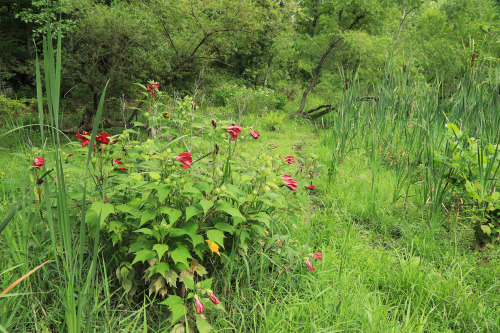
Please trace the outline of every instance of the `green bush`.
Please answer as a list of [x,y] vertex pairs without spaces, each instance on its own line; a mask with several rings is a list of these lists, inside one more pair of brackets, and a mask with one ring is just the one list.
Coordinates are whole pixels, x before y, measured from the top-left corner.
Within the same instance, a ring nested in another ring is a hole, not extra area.
[[0,94],[0,128],[6,125],[8,121],[12,120],[19,121],[23,123],[28,122],[35,122],[38,117],[38,113],[36,109],[36,99],[25,99],[25,98],[17,100],[8,98]]

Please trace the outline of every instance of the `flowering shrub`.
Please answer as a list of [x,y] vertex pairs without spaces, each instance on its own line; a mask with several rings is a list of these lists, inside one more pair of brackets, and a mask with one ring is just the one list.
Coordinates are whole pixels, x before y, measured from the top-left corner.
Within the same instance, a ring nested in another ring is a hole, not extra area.
[[[202,118],[201,112],[189,97],[176,101],[174,109],[162,103],[163,95],[154,82],[143,88],[148,108],[144,113],[149,139],[140,141],[134,128],[114,136],[101,131],[97,136],[94,147],[89,147],[90,135],[86,132],[75,134],[79,141],[70,144],[71,154],[64,153],[69,182],[73,187],[69,192],[76,208],[83,200],[83,170],[84,156],[91,149],[90,177],[93,188],[86,196],[87,213],[85,221],[91,229],[100,228],[119,262],[116,268],[116,274],[124,289],[130,296],[143,291],[161,296],[172,315],[172,325],[184,325],[186,319],[205,331],[209,325],[202,313],[224,308],[212,289],[210,276],[232,256],[245,256],[259,250],[272,236],[273,224],[300,209],[313,164],[290,157],[279,157],[266,142],[258,139],[261,134],[252,127],[233,124],[221,120]],[[33,166],[50,168],[50,163],[36,156]],[[163,116],[168,111],[169,117]]]

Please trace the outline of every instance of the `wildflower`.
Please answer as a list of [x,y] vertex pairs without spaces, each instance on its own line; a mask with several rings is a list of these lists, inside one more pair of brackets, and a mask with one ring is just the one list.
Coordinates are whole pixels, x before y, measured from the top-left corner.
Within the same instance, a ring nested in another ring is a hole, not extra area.
[[192,163],[192,153],[185,152],[180,154],[176,157],[176,160],[183,164],[180,166],[185,169],[187,169],[189,168],[191,163]]
[[73,155],[73,153],[69,153],[67,156],[69,157]]
[[214,305],[220,304],[220,302],[215,295],[211,292],[210,292],[209,296],[211,300]]
[[284,159],[287,163],[292,164],[294,163],[294,157],[292,156],[287,156],[289,157],[285,157]]
[[78,132],[77,134],[76,132],[76,137],[80,139],[82,142],[82,147],[86,147],[90,142],[90,141],[91,140],[84,136],[90,136],[90,133],[84,131],[83,134],[83,135]]
[[121,160],[121,158],[116,158],[118,159],[113,160],[113,163],[119,165],[124,165],[124,164]]
[[297,185],[298,185],[296,181],[290,180],[286,182],[286,186],[291,190],[296,191],[297,187]]
[[200,314],[204,312],[205,311],[204,306],[199,299],[200,298],[196,298],[195,301],[195,305],[197,314]]
[[110,138],[110,134],[106,133],[100,132],[98,136],[96,138],[96,142],[104,144],[109,144],[110,141],[109,136]]
[[310,271],[314,271],[314,268],[310,261],[307,259],[306,258],[305,262],[308,267],[309,272]]
[[33,166],[34,166],[38,169],[39,169],[43,166],[46,161],[46,160],[42,159],[44,158],[39,157],[35,157],[34,160]]
[[291,175],[287,174],[286,174],[282,176],[282,178],[285,182],[293,180]]
[[315,190],[315,186],[311,184],[311,185],[306,186],[306,188],[312,191]]
[[313,258],[317,260],[322,261],[322,253],[320,252],[318,252],[314,254],[311,254],[311,258]]
[[114,139],[110,142],[113,143],[115,143],[119,141],[119,139]]
[[235,125],[227,128],[227,131],[231,136],[232,141],[236,141],[238,136],[241,132],[241,126],[237,125]]
[[168,113],[164,113],[161,115],[165,118],[170,118],[170,114]]
[[257,131],[251,131],[250,133],[254,139],[258,139],[258,138],[260,135],[261,134]]

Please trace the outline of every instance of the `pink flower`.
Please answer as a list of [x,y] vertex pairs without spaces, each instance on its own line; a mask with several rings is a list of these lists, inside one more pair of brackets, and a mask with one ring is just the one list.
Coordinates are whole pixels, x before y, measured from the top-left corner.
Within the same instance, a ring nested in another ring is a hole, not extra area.
[[313,190],[315,190],[315,186],[311,184],[311,185],[306,186],[306,188],[312,191]]
[[46,160],[42,159],[44,158],[39,157],[35,157],[34,160],[33,166],[34,166],[38,169],[39,169],[43,166],[46,161]]
[[90,142],[90,141],[91,140],[84,136],[90,136],[90,133],[84,131],[83,134],[83,135],[78,132],[77,134],[76,132],[76,137],[80,139],[82,142],[82,147],[86,147]]
[[258,139],[258,138],[260,135],[258,131],[251,131],[250,133],[254,139]]
[[226,128],[228,129],[227,130],[227,131],[231,136],[232,141],[236,141],[238,136],[241,132],[241,126],[237,125]]
[[121,158],[118,158],[114,160],[113,163],[119,165],[124,165],[124,164],[121,160]]
[[298,185],[296,181],[290,180],[286,182],[286,186],[291,190],[296,191]]
[[204,312],[205,311],[204,306],[198,298],[196,298],[195,301],[195,305],[197,314],[200,314]]
[[317,260],[322,261],[322,254],[321,252],[317,252],[317,253],[311,255],[311,257]]
[[210,293],[209,296],[211,300],[214,305],[220,304],[220,302],[217,298],[213,293]]
[[185,152],[180,154],[176,157],[176,160],[183,164],[183,165],[180,166],[185,169],[189,168],[191,163],[192,163],[192,153]]
[[282,176],[282,179],[286,182],[293,180],[291,175],[287,174],[286,174]]
[[310,271],[314,271],[314,268],[310,261],[307,259],[305,261],[308,267],[309,272]]
[[293,164],[294,162],[294,157],[292,156],[287,156],[289,157],[285,157],[284,160],[290,164]]
[[109,144],[110,141],[109,136],[110,138],[110,134],[106,133],[100,132],[98,136],[96,138],[96,142],[104,144]]

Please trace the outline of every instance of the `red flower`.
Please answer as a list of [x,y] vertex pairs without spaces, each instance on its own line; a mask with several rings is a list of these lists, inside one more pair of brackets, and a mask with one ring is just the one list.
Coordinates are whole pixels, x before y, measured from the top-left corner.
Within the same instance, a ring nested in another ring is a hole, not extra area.
[[258,139],[258,138],[260,135],[258,131],[251,131],[250,133],[254,139]]
[[168,113],[164,113],[161,115],[165,118],[170,118],[170,114]]
[[76,137],[80,139],[82,142],[82,147],[86,147],[90,142],[90,139],[89,139],[84,136],[90,136],[90,133],[84,131],[83,134],[83,135],[78,132],[77,134],[76,132]]
[[286,174],[282,176],[282,179],[286,182],[293,180],[291,175],[287,174]]
[[151,93],[153,89],[151,85],[147,85],[147,87],[146,91]]
[[67,156],[69,157],[73,155],[73,153],[69,153]]
[[110,142],[113,143],[115,143],[119,141],[119,139],[114,139]]
[[294,162],[294,157],[292,156],[287,156],[289,157],[285,157],[284,160],[290,164],[293,164]]
[[149,86],[153,89],[156,89],[160,87],[160,84],[159,83],[155,83]]
[[315,186],[311,184],[311,185],[306,186],[306,188],[312,191],[313,190],[315,190]]
[[176,157],[176,160],[182,163],[181,167],[185,169],[189,168],[191,163],[192,163],[192,153],[185,152],[180,154]]
[[237,125],[226,128],[228,129],[227,130],[227,131],[231,136],[232,141],[236,141],[238,136],[241,132],[241,126]]
[[109,138],[110,136],[111,135],[106,133],[100,132],[98,136],[96,138],[96,142],[104,144],[109,144],[110,140]]
[[217,127],[217,123],[215,119],[212,119],[211,122],[212,125],[215,129]]
[[115,170],[121,170],[127,172],[129,170],[127,166],[126,168],[115,168]]
[[39,157],[35,157],[34,160],[33,166],[34,166],[38,169],[39,169],[43,166],[46,161],[46,160],[42,159],[44,158]]
[[309,272],[310,271],[314,271],[314,268],[310,261],[307,259],[305,261],[308,267]]
[[296,181],[290,180],[286,182],[286,186],[291,190],[296,191],[297,187],[297,185],[298,185]]
[[211,300],[214,305],[220,304],[220,302],[217,298],[213,293],[210,293],[209,296]]
[[196,298],[195,301],[195,305],[197,314],[200,314],[204,312],[205,311],[204,306],[198,298]]
[[113,163],[119,165],[124,165],[124,164],[121,160],[121,158],[116,158],[118,159],[113,160]]
[[311,255],[311,257],[317,260],[322,261],[322,254],[321,252],[317,252],[317,253]]

